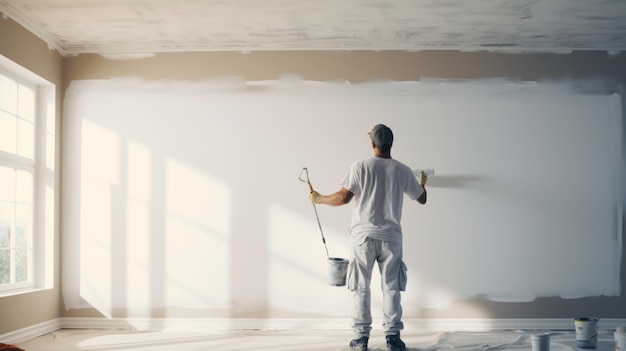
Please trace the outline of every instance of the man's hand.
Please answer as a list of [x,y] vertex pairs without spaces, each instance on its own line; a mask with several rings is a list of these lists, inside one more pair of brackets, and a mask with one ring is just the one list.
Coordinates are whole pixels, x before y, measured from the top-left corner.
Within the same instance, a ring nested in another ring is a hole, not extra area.
[[316,191],[312,190],[309,194],[310,201],[315,204],[319,204],[320,202],[320,197],[321,195]]
[[426,183],[428,178],[423,171],[420,171],[418,178],[418,182],[420,186],[424,187]]

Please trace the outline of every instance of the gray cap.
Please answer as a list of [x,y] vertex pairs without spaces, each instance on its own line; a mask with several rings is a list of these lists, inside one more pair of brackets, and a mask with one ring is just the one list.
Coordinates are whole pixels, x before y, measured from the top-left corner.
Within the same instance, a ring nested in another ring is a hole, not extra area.
[[389,145],[389,148],[393,143],[393,133],[390,128],[383,124],[376,124],[368,134],[370,135],[371,139],[378,148],[382,148],[384,144],[385,145]]

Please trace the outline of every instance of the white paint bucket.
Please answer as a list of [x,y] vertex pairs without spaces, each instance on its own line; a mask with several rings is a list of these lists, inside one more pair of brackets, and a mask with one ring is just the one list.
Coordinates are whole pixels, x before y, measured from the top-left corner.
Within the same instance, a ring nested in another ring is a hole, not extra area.
[[344,286],[346,283],[347,270],[348,264],[348,260],[342,258],[330,257],[328,260],[328,284],[335,286]]
[[532,334],[531,337],[531,341],[532,351],[549,351],[550,347],[550,334],[548,333],[541,333],[539,334]]
[[615,350],[618,351],[626,351],[626,327],[618,327],[615,332],[614,334],[615,338]]
[[589,349],[594,349],[597,347],[598,331],[598,326],[597,324],[599,319],[594,317],[575,318],[576,339],[578,348]]

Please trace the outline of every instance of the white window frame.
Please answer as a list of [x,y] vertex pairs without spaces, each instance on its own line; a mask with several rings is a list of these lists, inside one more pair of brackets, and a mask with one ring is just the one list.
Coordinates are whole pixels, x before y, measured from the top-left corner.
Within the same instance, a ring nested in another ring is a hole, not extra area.
[[35,135],[34,156],[33,160],[17,155],[0,151],[0,165],[33,173],[33,207],[31,229],[32,227],[32,260],[30,260],[28,270],[32,272],[31,279],[26,282],[0,284],[0,296],[16,294],[41,289],[48,289],[54,287],[54,269],[55,193],[56,173],[55,169],[56,155],[56,89],[55,85],[19,65],[0,54],[0,73],[35,90]]

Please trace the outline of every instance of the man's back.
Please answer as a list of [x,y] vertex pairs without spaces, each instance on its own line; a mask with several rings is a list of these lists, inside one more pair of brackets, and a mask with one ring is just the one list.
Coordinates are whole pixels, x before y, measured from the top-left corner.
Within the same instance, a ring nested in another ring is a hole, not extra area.
[[388,241],[401,242],[401,218],[403,201],[405,192],[412,201],[420,196],[423,190],[418,184],[413,172],[409,167],[394,159],[379,157],[374,157],[355,162],[342,182],[342,186],[351,191],[355,196],[355,206],[353,210],[351,226],[351,240],[361,241],[366,237],[375,238]]

